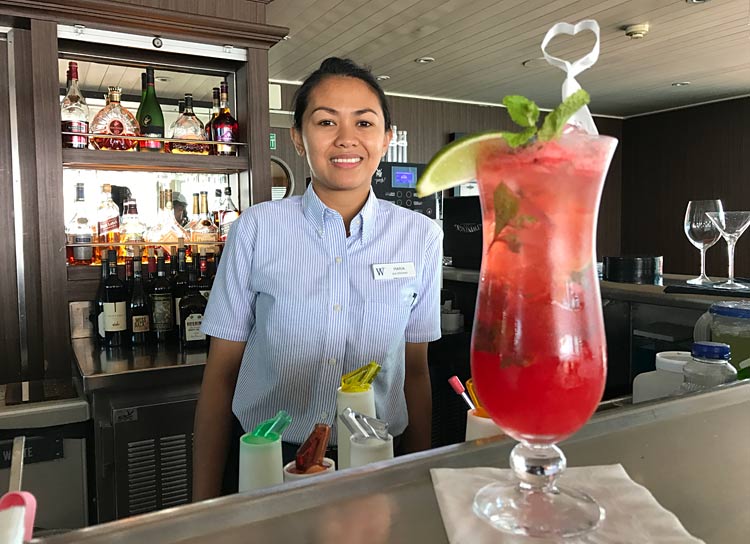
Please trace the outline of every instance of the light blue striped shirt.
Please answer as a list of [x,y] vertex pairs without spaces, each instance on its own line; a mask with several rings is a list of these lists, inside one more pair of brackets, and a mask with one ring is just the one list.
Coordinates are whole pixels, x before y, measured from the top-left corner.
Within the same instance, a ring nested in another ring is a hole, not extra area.
[[[331,444],[335,444],[335,399],[341,376],[374,360],[383,366],[374,383],[377,416],[389,423],[392,435],[400,435],[409,423],[403,389],[405,373],[405,342],[416,343],[434,341],[440,337],[440,272],[443,233],[437,224],[425,216],[377,199],[372,191],[364,207],[352,221],[348,238],[341,215],[323,204],[310,185],[303,196],[261,203],[245,210],[231,228],[202,325],[203,333],[228,340],[247,341],[231,407],[246,431],[283,409],[290,413],[292,421],[282,440],[298,444],[304,441],[318,421],[332,426]],[[376,280],[373,264],[414,263],[414,277]]]

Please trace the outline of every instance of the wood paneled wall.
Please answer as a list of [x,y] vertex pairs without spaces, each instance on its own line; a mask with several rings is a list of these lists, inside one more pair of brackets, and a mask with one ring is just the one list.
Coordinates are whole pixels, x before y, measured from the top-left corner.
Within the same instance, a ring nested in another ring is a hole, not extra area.
[[264,23],[266,2],[257,2],[250,0],[113,0],[117,3],[143,6],[166,10],[179,11],[201,15],[208,17],[218,17],[249,22]]
[[[393,122],[400,129],[408,132],[408,157],[411,162],[426,163],[442,147],[449,142],[449,134],[455,132],[473,133],[490,130],[516,130],[504,108],[401,97],[388,96]],[[599,257],[620,254],[620,222],[622,177],[621,173],[623,152],[620,144],[613,160],[605,186],[601,204],[597,242],[597,253]],[[277,138],[277,149],[275,153],[292,167],[296,179],[295,194],[304,193],[304,178],[310,174],[306,161],[296,156],[286,129],[276,128]],[[596,122],[601,133],[617,137],[622,143],[623,135],[623,122],[618,119],[597,117]],[[282,109],[289,111],[293,110],[292,97],[297,87],[292,85],[282,85]]]
[[[623,166],[622,215],[622,253],[664,255],[664,271],[697,275],[700,266],[699,253],[688,241],[683,230],[684,215],[688,201],[720,198],[726,210],[750,210],[750,99],[744,98],[629,119],[624,122],[625,158]],[[722,239],[706,253],[708,275],[725,276],[727,272],[726,243]],[[736,245],[736,275],[750,277],[750,234],[746,233]]]

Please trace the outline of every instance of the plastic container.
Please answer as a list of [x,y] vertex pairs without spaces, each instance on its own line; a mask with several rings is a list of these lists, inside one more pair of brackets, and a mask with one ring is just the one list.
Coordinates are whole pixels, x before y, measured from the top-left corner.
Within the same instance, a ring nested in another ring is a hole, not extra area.
[[504,435],[503,431],[494,422],[491,418],[477,416],[475,410],[467,410],[467,421],[465,437],[465,441],[470,441]]
[[655,361],[656,370],[637,375],[633,383],[633,404],[669,396],[678,393],[683,382],[683,368],[686,363],[692,360],[691,353],[686,351],[666,351],[657,353]]
[[336,421],[338,454],[338,465],[341,470],[348,468],[352,466],[350,460],[350,441],[351,433],[347,427],[340,421],[340,414],[348,407],[355,411],[371,417],[376,417],[376,412],[374,396],[374,391],[372,385],[367,391],[361,392],[343,392],[340,386],[337,390],[336,405],[337,420]]
[[389,433],[388,440],[382,440],[378,438],[363,438],[360,436],[350,436],[350,467],[358,467],[373,463],[394,458],[393,441],[393,437]]
[[709,311],[712,317],[710,327],[712,341],[728,344],[731,350],[731,364],[739,370],[741,363],[750,357],[750,301],[724,301],[712,304]]
[[284,483],[283,470],[281,439],[277,434],[274,440],[258,437],[248,433],[241,437],[240,442],[238,491],[242,492],[274,486]]
[[686,393],[706,390],[722,384],[737,380],[737,370],[729,363],[730,353],[730,348],[727,344],[715,342],[695,342],[692,349],[692,359],[684,365],[683,370],[684,379],[680,390]]
[[292,461],[286,464],[283,468],[283,478],[285,483],[295,481],[312,478],[333,472],[337,469],[334,461],[327,457],[323,457],[323,465],[327,468],[318,472],[303,474],[292,472],[292,471],[296,465],[296,461]]

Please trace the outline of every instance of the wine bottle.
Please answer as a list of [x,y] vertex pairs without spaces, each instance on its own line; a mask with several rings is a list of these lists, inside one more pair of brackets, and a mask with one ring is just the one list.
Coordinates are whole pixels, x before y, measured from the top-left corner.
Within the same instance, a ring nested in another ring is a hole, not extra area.
[[222,81],[220,91],[220,113],[212,123],[212,141],[221,142],[223,143],[214,145],[216,155],[226,155],[233,156],[237,154],[236,145],[228,145],[239,140],[239,133],[238,122],[231,114],[228,99],[228,85],[226,81]]
[[206,347],[207,343],[207,337],[200,329],[207,304],[206,298],[200,292],[195,271],[194,269],[189,272],[189,283],[187,295],[181,299],[179,308],[181,319],[180,332],[182,346],[188,348]]
[[[142,102],[139,115],[137,119],[140,126],[142,136],[164,138],[164,117],[156,95],[154,80],[154,68],[148,67],[146,72],[147,82],[147,87],[145,96]],[[161,152],[164,148],[164,142],[156,140],[144,140],[139,142],[140,151],[155,152]]]
[[102,284],[99,291],[96,302],[98,310],[98,332],[100,345],[105,348],[118,347],[124,345],[126,339],[127,321],[127,293],[124,283],[118,278],[116,253],[112,251],[108,254],[114,254],[114,258],[107,260],[108,273],[106,277],[102,271]]
[[148,342],[150,334],[150,323],[151,307],[149,298],[146,294],[142,274],[142,263],[140,257],[133,260],[133,277],[132,290],[128,306],[127,320],[132,345],[142,345]]
[[146,95],[147,85],[147,75],[144,71],[141,75],[141,88],[142,90],[140,103],[136,113],[136,119],[140,120],[142,110]]
[[89,132],[89,124],[88,119],[89,111],[84,97],[79,89],[78,76],[78,66],[76,62],[70,62],[68,72],[69,82],[66,94],[61,103],[61,131],[71,133],[82,133],[83,135],[62,134],[62,145],[65,148],[82,149],[87,149],[89,140],[85,134]]
[[186,251],[184,247],[178,248],[177,256],[178,270],[172,282],[174,298],[175,312],[175,323],[179,329],[182,321],[180,315],[180,300],[187,294],[189,283],[189,278],[186,260]]
[[208,267],[208,261],[205,252],[206,251],[205,247],[201,247],[200,250],[197,286],[200,293],[207,301],[209,299],[213,281],[212,280],[209,274]]
[[157,276],[151,284],[150,289],[149,297],[151,305],[151,325],[154,337],[157,342],[165,342],[172,338],[174,330],[174,320],[173,297],[172,288],[169,281],[166,276],[165,260],[161,249],[157,261]]
[[226,197],[224,201],[223,206],[220,212],[220,238],[222,241],[226,241],[229,230],[234,221],[239,218],[239,211],[232,201],[231,194],[231,187],[227,186],[224,191]]

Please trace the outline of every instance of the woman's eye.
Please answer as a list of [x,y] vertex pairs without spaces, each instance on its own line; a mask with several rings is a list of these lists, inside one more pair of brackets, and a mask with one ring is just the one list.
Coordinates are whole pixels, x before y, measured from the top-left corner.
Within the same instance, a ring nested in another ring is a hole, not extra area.
[[363,120],[358,122],[358,126],[365,127],[369,127],[373,126],[373,123]]
[[329,120],[325,119],[327,120],[322,120],[318,122],[318,125],[323,126],[332,126],[334,125],[333,121]]

